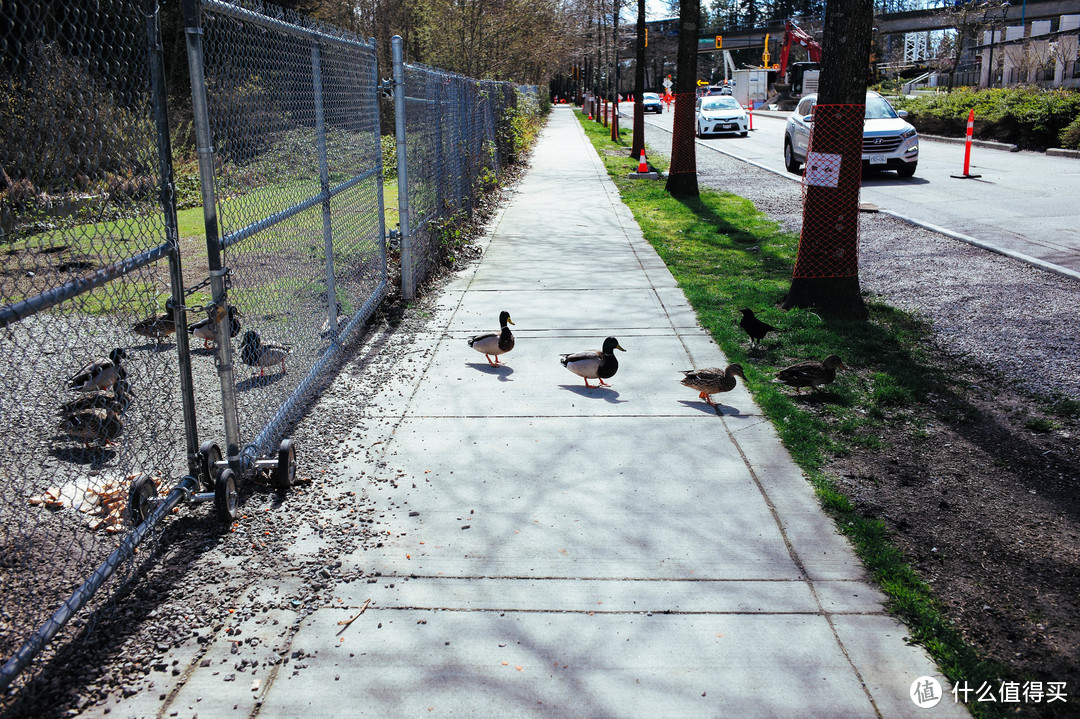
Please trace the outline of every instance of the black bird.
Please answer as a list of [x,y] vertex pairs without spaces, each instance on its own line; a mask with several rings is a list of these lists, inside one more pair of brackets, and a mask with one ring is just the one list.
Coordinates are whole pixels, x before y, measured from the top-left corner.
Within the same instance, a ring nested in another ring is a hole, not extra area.
[[771,331],[779,331],[779,329],[756,318],[753,311],[747,307],[740,310],[743,316],[738,325],[745,331],[752,341],[752,346],[760,342]]

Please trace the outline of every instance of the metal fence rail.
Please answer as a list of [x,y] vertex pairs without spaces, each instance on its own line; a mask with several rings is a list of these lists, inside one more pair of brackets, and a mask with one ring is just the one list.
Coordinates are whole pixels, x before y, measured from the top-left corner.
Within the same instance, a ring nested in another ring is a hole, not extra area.
[[498,183],[502,169],[509,161],[513,151],[511,121],[517,103],[514,85],[505,82],[479,81],[425,66],[405,63],[402,68],[404,102],[400,105],[406,121],[398,128],[398,143],[405,146],[408,226],[411,266],[402,266],[403,285],[415,287],[441,262],[445,253],[441,243],[441,231],[445,225],[473,215],[477,197]]

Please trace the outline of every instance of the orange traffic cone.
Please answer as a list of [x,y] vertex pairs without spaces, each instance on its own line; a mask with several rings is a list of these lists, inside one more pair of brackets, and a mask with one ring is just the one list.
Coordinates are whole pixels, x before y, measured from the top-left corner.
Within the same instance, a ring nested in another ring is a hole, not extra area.
[[649,171],[648,165],[646,159],[646,155],[644,150],[641,150],[639,164],[638,173],[648,173]]

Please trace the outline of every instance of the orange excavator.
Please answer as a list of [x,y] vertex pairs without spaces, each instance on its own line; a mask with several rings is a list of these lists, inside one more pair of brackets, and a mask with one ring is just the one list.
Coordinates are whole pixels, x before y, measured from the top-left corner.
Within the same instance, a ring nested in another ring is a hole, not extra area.
[[[777,95],[773,101],[784,109],[791,109],[797,101],[802,94],[802,76],[806,71],[819,69],[822,56],[822,46],[792,21],[787,21],[778,67],[777,82],[772,86]],[[789,55],[791,48],[796,44],[806,48],[809,56],[809,62],[797,62],[789,64]]]

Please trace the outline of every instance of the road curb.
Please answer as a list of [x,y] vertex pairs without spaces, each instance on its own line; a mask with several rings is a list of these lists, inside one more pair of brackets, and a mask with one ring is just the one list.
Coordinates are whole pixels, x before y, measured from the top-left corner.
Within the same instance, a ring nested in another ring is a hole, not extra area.
[[[1019,152],[1020,149],[1018,145],[993,141],[973,139],[971,142],[973,146],[990,149],[1013,152]],[[919,133],[920,140],[922,139],[953,144],[964,144],[967,142],[966,138],[960,137],[953,137],[932,135]]]
[[1019,252],[998,246],[991,243],[919,220],[914,219],[888,209],[880,209],[879,212],[909,224],[958,240],[976,247],[1022,261],[1039,269],[1080,281],[1080,273]]

